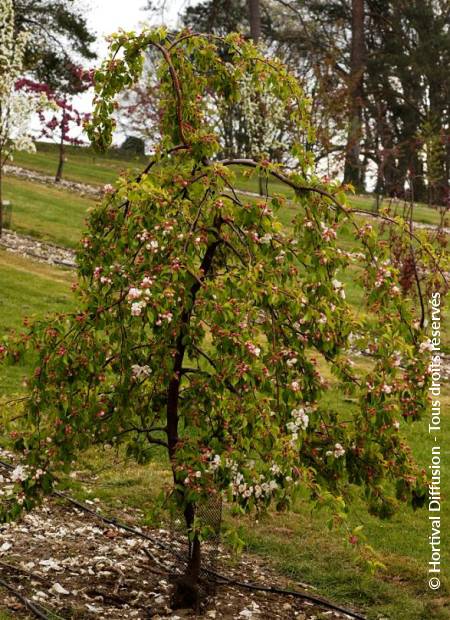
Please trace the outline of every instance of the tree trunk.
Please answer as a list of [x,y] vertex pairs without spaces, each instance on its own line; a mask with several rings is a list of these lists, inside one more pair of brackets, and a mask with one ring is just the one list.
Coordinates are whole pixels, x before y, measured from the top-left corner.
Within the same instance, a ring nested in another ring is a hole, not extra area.
[[411,152],[409,169],[410,183],[413,189],[414,200],[418,202],[426,202],[427,198],[427,189],[425,181],[424,167],[417,148],[416,146],[411,146]]
[[357,191],[364,191],[363,187],[360,158],[362,131],[363,87],[363,81],[365,66],[365,42],[364,19],[364,0],[352,0],[352,26],[350,72],[348,97],[349,101],[349,111],[347,141],[345,157],[344,176],[344,183],[351,183]]
[[[201,561],[201,551],[199,538],[195,535],[191,541],[190,539],[189,550],[189,559],[186,573],[190,576],[196,584],[200,575]],[[195,507],[193,503],[188,503],[184,512],[185,519],[188,531],[192,531],[195,517]]]
[[261,36],[261,19],[260,4],[259,0],[248,0],[249,17],[250,29],[250,35],[255,44],[257,44]]
[[61,181],[63,172],[65,151],[64,147],[65,129],[65,109],[63,108],[62,114],[62,118],[60,128],[61,133],[60,137],[59,148],[59,159],[57,171],[55,177],[55,183],[59,183]]
[[176,579],[174,583],[174,590],[171,603],[172,609],[179,609],[192,608],[199,614],[201,599],[200,579],[201,561],[201,541],[197,534],[192,535],[195,517],[195,505],[191,502],[186,505],[184,515],[189,537],[189,554],[187,566],[183,575]]
[[[251,38],[255,44],[258,44],[261,34],[261,19],[260,4],[259,0],[248,0],[249,17],[250,29],[250,34]],[[258,175],[258,187],[259,193],[262,197],[264,194],[264,182],[260,171]]]
[[[201,278],[195,280],[190,289],[190,301],[184,309],[181,317],[180,328],[175,345],[175,353],[172,378],[169,384],[167,396],[167,427],[168,449],[170,460],[174,463],[178,441],[179,403],[179,394],[183,363],[186,347],[186,339],[197,293],[200,289],[201,283],[210,274],[216,250],[221,243],[221,239],[217,239],[208,245],[200,266]],[[195,516],[195,505],[191,502],[184,504],[184,515],[188,532],[190,536],[189,555],[188,564],[184,575],[176,580],[172,603],[173,609],[191,607],[199,609],[200,597],[199,580],[201,565],[201,542],[196,534],[191,539]],[[222,222],[221,218],[216,218],[213,225],[219,235]],[[179,490],[179,500],[181,504],[185,503],[184,492]],[[174,466],[173,469],[174,484],[179,484]]]

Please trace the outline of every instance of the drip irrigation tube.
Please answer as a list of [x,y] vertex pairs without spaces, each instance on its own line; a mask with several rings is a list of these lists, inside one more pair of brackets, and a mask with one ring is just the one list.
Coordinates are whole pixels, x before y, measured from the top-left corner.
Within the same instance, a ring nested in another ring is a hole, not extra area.
[[31,601],[15,588],[10,584],[1,578],[0,579],[0,586],[7,590],[15,597],[30,611],[38,618],[42,620],[65,620],[53,612],[48,610],[42,606],[36,604]]

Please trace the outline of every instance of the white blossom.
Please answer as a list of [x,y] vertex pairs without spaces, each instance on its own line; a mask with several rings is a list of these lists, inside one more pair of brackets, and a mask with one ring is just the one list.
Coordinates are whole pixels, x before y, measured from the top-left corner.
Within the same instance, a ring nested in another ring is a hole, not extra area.
[[306,430],[308,426],[309,422],[309,416],[304,412],[306,411],[302,408],[298,409],[296,409],[292,410],[292,415],[298,427],[303,428],[301,429]]
[[300,390],[300,385],[298,381],[295,381],[291,382],[291,389],[295,392],[301,391]]
[[131,304],[131,312],[132,316],[141,316],[142,312],[142,311],[146,306],[146,302],[142,301],[138,301],[140,302],[135,302]]
[[429,340],[422,342],[419,347],[420,352],[422,353],[426,351],[431,351],[433,350],[433,346],[430,340]]
[[147,244],[146,245],[146,249],[155,253],[157,252],[159,245],[158,241],[156,240],[152,240]]
[[270,152],[285,145],[285,139],[284,130],[286,126],[285,112],[278,99],[268,83],[262,89],[257,91],[250,75],[244,75],[241,79],[240,90],[243,113],[246,120],[246,134],[248,142],[249,154],[253,156]]
[[334,289],[338,292],[342,299],[345,299],[345,290],[344,290],[342,282],[336,279],[333,279],[332,281],[332,285]]
[[210,460],[209,467],[210,471],[215,471],[220,467],[221,463],[221,457],[219,454],[215,454],[211,461]]
[[256,357],[259,357],[261,351],[260,347],[257,346],[251,342],[250,343],[249,341],[244,344],[249,352],[250,353]]
[[265,235],[261,237],[259,242],[262,244],[269,244],[273,237],[270,233],[266,233]]
[[131,367],[133,377],[138,378],[151,376],[150,375],[152,372],[151,368],[147,365],[141,366],[137,364],[133,364]]
[[345,450],[343,447],[340,443],[336,443],[334,449],[333,454],[335,458],[339,458],[343,456],[345,454]]
[[142,295],[142,290],[141,290],[137,288],[133,287],[129,289],[128,295],[128,299],[131,300],[135,300],[139,299]]
[[17,482],[24,481],[27,479],[28,475],[25,467],[21,465],[18,465],[12,472],[10,477],[13,482]]

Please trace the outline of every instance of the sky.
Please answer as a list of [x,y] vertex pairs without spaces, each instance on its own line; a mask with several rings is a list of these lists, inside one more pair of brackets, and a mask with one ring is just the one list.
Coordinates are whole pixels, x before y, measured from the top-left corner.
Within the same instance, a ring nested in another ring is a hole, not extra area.
[[[108,46],[104,37],[121,28],[128,30],[137,30],[146,20],[149,24],[149,14],[142,9],[146,4],[146,0],[82,0],[81,5],[89,27],[97,36],[97,41],[95,47],[98,57],[96,64],[100,63],[107,54]],[[176,24],[178,13],[189,4],[196,4],[196,0],[168,0],[160,3],[164,5],[164,10],[162,14],[153,18],[151,23],[155,25],[161,23],[163,18],[165,23],[172,26]],[[88,112],[91,108],[92,93],[86,93],[74,99],[76,105],[82,112]]]
[[[93,0],[89,2],[84,0],[84,4],[85,8],[84,12],[89,26],[98,35],[97,51],[101,59],[106,54],[107,46],[104,37],[120,28],[128,30],[139,29],[139,24],[149,19],[149,14],[142,9],[146,4],[146,0]],[[166,0],[164,3],[164,22],[171,25],[176,23],[178,13],[189,3],[185,0]],[[154,18],[152,23],[159,23],[158,18]],[[195,2],[190,2],[190,4],[195,4]]]

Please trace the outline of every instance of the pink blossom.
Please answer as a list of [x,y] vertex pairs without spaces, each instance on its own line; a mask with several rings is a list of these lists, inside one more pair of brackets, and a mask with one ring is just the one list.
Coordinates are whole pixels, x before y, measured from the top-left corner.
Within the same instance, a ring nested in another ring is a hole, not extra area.
[[291,384],[291,389],[295,392],[299,392],[300,390],[300,385],[298,381],[293,381]]
[[128,295],[128,299],[131,300],[135,300],[139,299],[142,295],[142,291],[140,289],[133,287],[129,289]]
[[246,347],[249,352],[250,353],[256,357],[259,357],[261,350],[260,348],[251,342],[249,341],[248,340],[245,344]]

